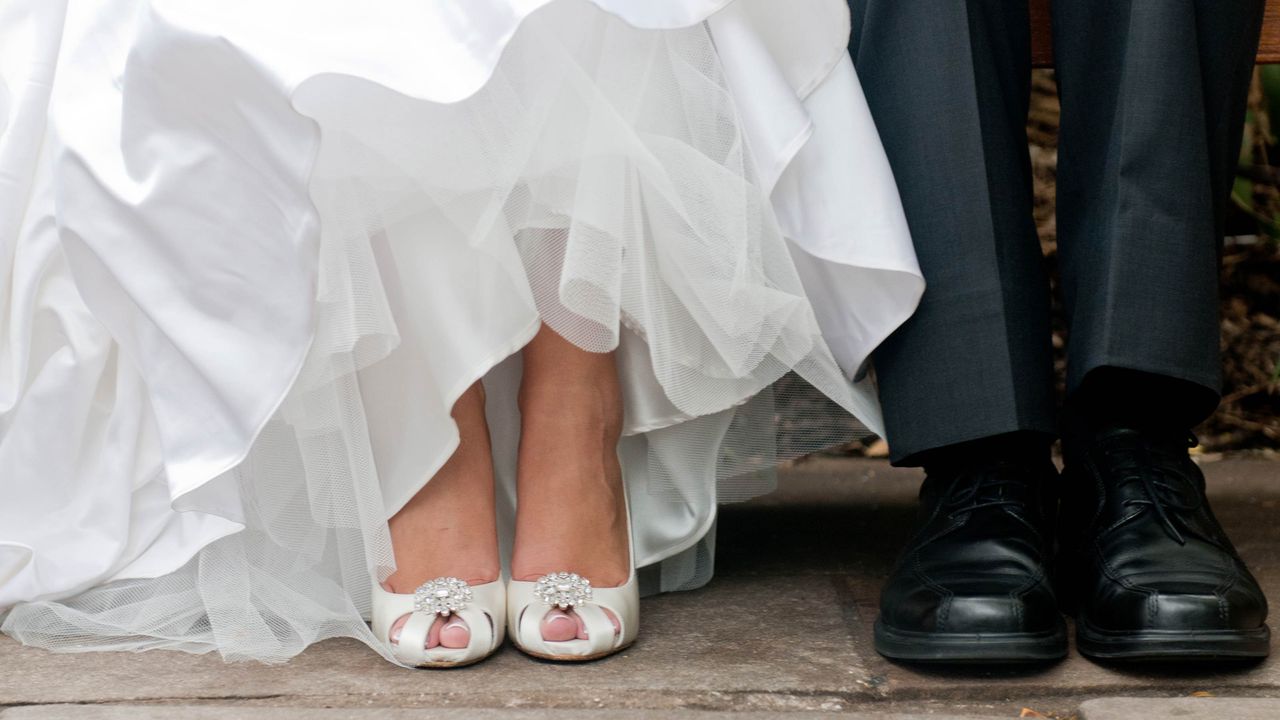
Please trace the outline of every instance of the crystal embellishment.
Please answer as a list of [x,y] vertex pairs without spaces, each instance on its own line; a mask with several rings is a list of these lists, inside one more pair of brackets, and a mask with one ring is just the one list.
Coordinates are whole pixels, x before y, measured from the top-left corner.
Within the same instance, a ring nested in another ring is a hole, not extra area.
[[534,592],[535,596],[547,605],[563,609],[584,605],[592,601],[592,589],[589,580],[575,573],[560,572],[545,575],[538,580]]
[[455,577],[443,577],[426,582],[414,592],[414,611],[440,615],[447,616],[464,609],[472,599],[473,595],[471,588],[465,581]]

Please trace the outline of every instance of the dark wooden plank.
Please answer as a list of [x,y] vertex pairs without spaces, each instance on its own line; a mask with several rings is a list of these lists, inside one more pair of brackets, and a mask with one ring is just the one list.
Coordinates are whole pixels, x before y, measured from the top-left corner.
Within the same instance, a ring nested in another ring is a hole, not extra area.
[[1280,63],[1280,3],[1273,0],[1268,0],[1266,10],[1266,17],[1259,49],[1258,60],[1259,64]]
[[[1031,0],[1032,34],[1032,52],[1033,62],[1036,67],[1053,67],[1053,56],[1050,14],[1050,0]],[[1268,0],[1266,10],[1266,19],[1263,30],[1258,56],[1258,64],[1280,63],[1280,0]]]
[[1032,59],[1035,67],[1053,67],[1053,47],[1051,27],[1050,0],[1031,0],[1032,42]]

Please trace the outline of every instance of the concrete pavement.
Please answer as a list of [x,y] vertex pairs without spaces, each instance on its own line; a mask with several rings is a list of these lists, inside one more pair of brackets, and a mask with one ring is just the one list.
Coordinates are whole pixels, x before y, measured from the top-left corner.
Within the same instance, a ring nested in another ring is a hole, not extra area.
[[[578,717],[558,710],[588,711],[590,717],[713,717],[720,711],[806,717],[805,713],[862,713],[857,718],[1019,717],[1025,707],[1048,717],[1111,720],[1108,707],[1081,705],[1095,698],[1217,696],[1192,710],[1221,708],[1221,698],[1280,698],[1280,663],[1188,667],[1102,667],[1077,656],[1048,667],[957,670],[906,667],[890,663],[873,652],[870,639],[879,584],[910,531],[919,474],[874,461],[819,458],[786,470],[778,492],[744,505],[725,507],[720,521],[717,578],[703,590],[646,599],[641,640],[626,653],[601,662],[573,667],[535,662],[508,648],[480,666],[447,672],[410,672],[388,665],[357,642],[323,642],[287,665],[225,664],[216,657],[169,653],[56,655],[0,639],[0,709],[0,720],[50,720],[54,718],[181,717],[199,720],[227,717],[295,717],[276,710],[331,708],[330,714],[305,714],[318,720],[359,720],[375,709],[435,709],[431,717],[521,718]],[[1280,599],[1280,463],[1262,460],[1228,460],[1206,464],[1215,509],[1271,596]],[[1280,700],[1251,708],[1280,716]],[[378,714],[389,720],[423,714]],[[1237,715],[1216,709],[1218,719]]]

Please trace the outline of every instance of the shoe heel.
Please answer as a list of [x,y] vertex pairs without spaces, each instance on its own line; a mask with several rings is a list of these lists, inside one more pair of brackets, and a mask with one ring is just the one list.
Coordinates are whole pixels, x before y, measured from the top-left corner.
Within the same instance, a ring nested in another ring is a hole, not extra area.
[[[510,580],[507,586],[507,621],[512,630],[512,643],[522,652],[538,659],[566,662],[581,662],[599,659],[617,653],[633,644],[638,634],[639,622],[639,585],[634,563],[635,556],[629,504],[629,499],[626,503],[629,562],[631,566],[628,579],[621,587],[596,588],[578,574],[567,572],[547,574],[535,582]],[[575,610],[586,626],[588,639],[559,642],[546,641],[541,635],[541,621],[547,612],[556,607]],[[603,609],[611,611],[621,627],[617,632]]]

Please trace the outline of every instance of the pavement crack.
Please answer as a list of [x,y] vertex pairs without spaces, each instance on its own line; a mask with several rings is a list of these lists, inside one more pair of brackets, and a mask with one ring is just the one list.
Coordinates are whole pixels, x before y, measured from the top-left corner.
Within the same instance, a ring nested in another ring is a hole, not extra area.
[[285,693],[271,693],[269,694],[240,694],[193,695],[99,700],[39,701],[25,701],[6,703],[0,703],[0,711],[28,707],[63,706],[110,706],[121,705],[125,706],[211,703],[215,702],[229,704],[267,700],[292,699],[298,696]]

